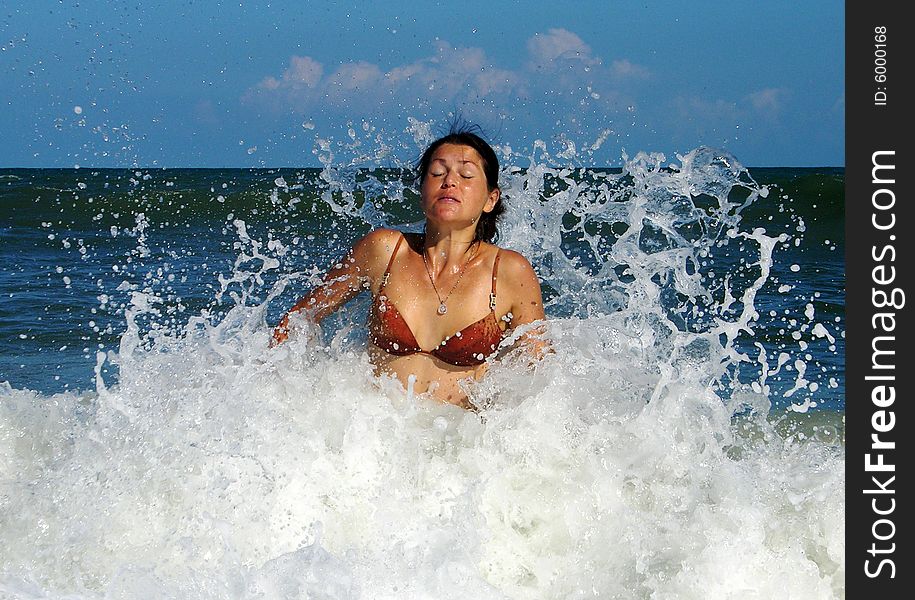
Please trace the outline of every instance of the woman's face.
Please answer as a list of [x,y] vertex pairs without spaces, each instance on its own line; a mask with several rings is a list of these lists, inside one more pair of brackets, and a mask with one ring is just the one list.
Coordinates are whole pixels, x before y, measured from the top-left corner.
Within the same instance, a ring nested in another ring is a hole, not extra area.
[[477,222],[481,214],[493,210],[499,198],[500,193],[498,187],[490,191],[484,171],[482,158],[476,150],[469,146],[449,144],[443,144],[434,151],[421,186],[421,195],[422,209],[430,222],[473,225]]

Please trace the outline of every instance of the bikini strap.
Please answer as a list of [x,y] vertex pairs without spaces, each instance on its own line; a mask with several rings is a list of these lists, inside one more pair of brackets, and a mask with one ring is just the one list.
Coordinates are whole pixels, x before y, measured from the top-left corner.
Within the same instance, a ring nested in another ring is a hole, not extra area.
[[395,257],[404,238],[405,237],[401,234],[398,239],[390,258],[383,276],[381,284],[379,288],[380,293],[386,286],[389,280],[390,272]]
[[490,307],[492,311],[495,311],[496,305],[496,287],[498,267],[501,251],[501,249],[499,249],[495,258],[493,267],[492,278],[492,285],[490,297]]

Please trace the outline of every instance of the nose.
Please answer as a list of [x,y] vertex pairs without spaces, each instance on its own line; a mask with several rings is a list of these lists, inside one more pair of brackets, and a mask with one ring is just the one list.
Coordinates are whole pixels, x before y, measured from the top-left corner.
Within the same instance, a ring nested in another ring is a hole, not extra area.
[[457,175],[454,171],[449,170],[446,173],[442,181],[442,187],[455,187],[457,184]]

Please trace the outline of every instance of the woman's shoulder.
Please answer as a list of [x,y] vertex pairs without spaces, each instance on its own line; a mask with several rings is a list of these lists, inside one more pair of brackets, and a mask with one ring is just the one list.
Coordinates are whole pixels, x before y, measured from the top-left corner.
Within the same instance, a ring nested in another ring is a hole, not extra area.
[[380,276],[392,254],[401,235],[399,231],[382,228],[371,231],[355,242],[349,255],[351,263],[357,270],[374,278]]
[[393,251],[398,241],[403,235],[400,231],[384,228],[379,228],[371,231],[360,239],[356,241],[353,247],[355,252],[366,256],[379,257],[390,255]]
[[494,246],[499,258],[499,272],[500,276],[504,274],[510,277],[526,278],[532,275],[536,277],[532,266],[528,259],[520,253],[516,251],[500,247]]
[[495,249],[498,254],[497,276],[501,290],[511,290],[511,294],[515,295],[523,290],[536,290],[539,295],[540,283],[537,275],[528,259],[520,253],[512,250],[496,247]]
[[378,228],[372,230],[359,240],[355,244],[370,244],[374,245],[379,244],[386,244],[395,243],[403,234],[397,230],[386,228]]

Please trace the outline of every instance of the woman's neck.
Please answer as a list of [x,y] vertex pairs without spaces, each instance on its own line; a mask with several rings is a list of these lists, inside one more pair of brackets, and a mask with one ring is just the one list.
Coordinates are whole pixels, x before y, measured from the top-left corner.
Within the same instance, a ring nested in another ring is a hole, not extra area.
[[469,259],[468,256],[476,245],[475,234],[475,229],[444,231],[427,228],[423,240],[423,251],[426,258],[435,271],[440,273],[449,269],[461,269]]

